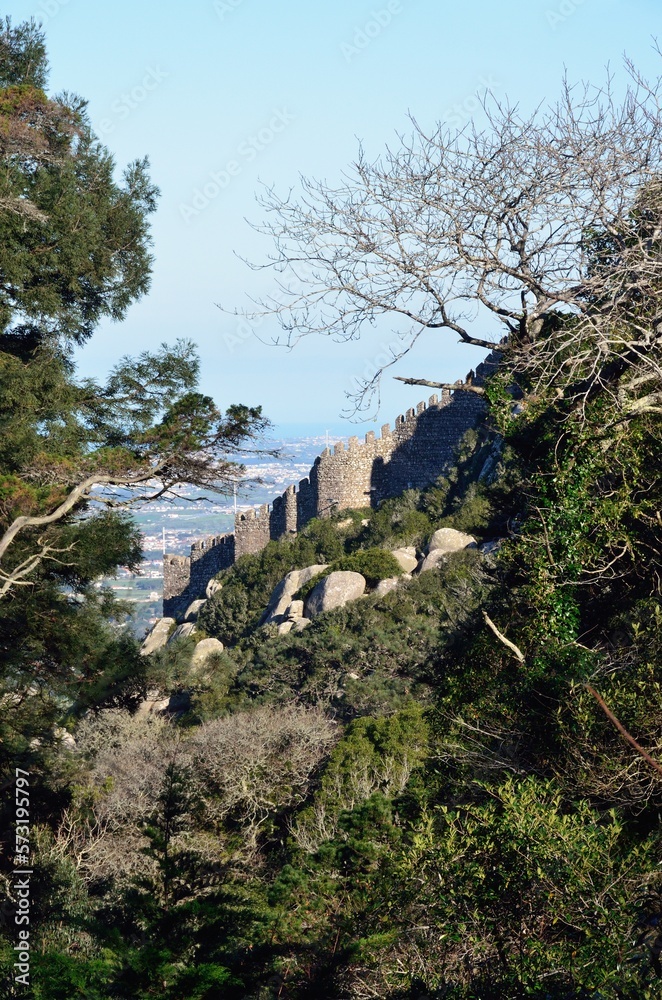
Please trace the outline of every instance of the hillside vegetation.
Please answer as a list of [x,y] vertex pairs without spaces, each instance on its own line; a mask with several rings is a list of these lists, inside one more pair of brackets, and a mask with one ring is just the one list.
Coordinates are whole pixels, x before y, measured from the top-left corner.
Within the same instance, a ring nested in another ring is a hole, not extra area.
[[[52,750],[49,779],[59,804],[40,828],[41,922],[37,997],[69,997],[75,982],[86,997],[144,997],[243,997],[654,997],[659,985],[661,775],[619,733],[591,693],[595,689],[622,724],[653,756],[662,759],[659,568],[659,417],[647,411],[618,422],[613,396],[600,394],[578,413],[562,402],[538,397],[521,410],[512,403],[514,371],[503,370],[490,382],[490,416],[482,427],[467,435],[455,469],[427,490],[408,492],[373,511],[342,512],[239,562],[221,576],[223,585],[201,614],[200,628],[227,645],[202,678],[189,669],[194,640],[181,640],[148,658],[138,687],[190,691],[190,708],[175,719],[132,716],[134,691],[117,692],[76,725],[76,748]],[[290,570],[320,563],[342,566],[404,544],[421,547],[439,526],[451,526],[501,545],[461,551],[383,597],[369,596],[317,617],[304,632],[280,636],[258,622],[275,584]]]

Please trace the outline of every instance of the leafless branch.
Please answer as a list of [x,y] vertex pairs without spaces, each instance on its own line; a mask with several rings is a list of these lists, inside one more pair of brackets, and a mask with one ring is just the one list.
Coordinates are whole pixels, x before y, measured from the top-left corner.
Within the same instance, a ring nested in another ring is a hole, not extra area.
[[586,687],[589,692],[594,698],[604,713],[623,737],[652,768],[662,775],[662,766],[651,757],[630,734],[611,711],[597,691],[591,686],[587,684]]
[[43,538],[39,538],[36,543],[41,547],[34,553],[17,565],[8,573],[0,566],[0,598],[16,586],[32,586],[32,581],[26,578],[30,576],[42,562],[47,561],[55,562],[61,565],[72,565],[56,558],[60,554],[72,551],[75,546],[75,542],[65,547],[55,547],[43,542]]
[[525,663],[525,658],[519,647],[508,639],[506,637],[497,627],[485,611],[483,611],[483,616],[486,623],[494,634],[514,655],[521,664]]
[[423,379],[407,378],[394,375],[394,379],[402,382],[408,385],[418,385],[455,391],[459,390],[471,392],[481,395],[485,395],[485,389],[481,386],[468,383],[442,383]]

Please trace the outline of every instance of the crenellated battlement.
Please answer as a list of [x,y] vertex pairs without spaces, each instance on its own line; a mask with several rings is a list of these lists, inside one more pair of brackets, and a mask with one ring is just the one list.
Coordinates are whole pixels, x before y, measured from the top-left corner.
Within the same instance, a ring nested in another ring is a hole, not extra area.
[[[327,517],[335,510],[376,506],[384,499],[398,495],[407,489],[427,486],[450,467],[463,434],[479,421],[486,408],[481,395],[459,389],[454,391],[447,389],[399,415],[393,425],[383,424],[379,438],[373,430],[366,433],[362,442],[355,436],[326,448],[314,462],[308,477],[289,487],[269,504],[237,514],[233,533],[211,537],[194,543],[190,557],[168,556],[164,557],[164,614],[177,618],[183,614],[191,601],[204,596],[207,583],[221,570],[230,566],[243,555],[258,553],[270,541],[298,531],[314,517]],[[478,385],[498,365],[498,354],[492,353],[476,370],[474,381]]]

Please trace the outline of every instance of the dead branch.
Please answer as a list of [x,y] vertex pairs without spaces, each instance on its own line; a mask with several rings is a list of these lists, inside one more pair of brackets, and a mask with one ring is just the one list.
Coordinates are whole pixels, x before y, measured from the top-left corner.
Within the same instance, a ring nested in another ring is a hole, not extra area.
[[6,530],[0,539],[0,560],[2,558],[19,533],[30,528],[47,526],[62,519],[80,503],[92,497],[92,490],[95,485],[106,485],[129,486],[144,483],[155,476],[156,470],[151,468],[148,473],[132,477],[121,477],[106,475],[98,473],[89,476],[75,487],[58,507],[49,514],[36,516],[23,515],[16,518]]
[[485,389],[481,386],[470,383],[463,382],[449,383],[436,382],[423,379],[407,378],[394,375],[394,379],[402,382],[408,385],[417,385],[454,391],[461,391],[472,392],[481,395],[485,395]]
[[497,627],[484,610],[483,612],[483,616],[486,623],[495,635],[514,655],[521,664],[525,663],[525,658],[519,647],[509,640]]
[[611,711],[602,698],[592,686],[587,684],[586,688],[596,701],[604,713],[623,737],[652,768],[662,775],[662,766],[653,759],[630,734]]
[[48,544],[44,544],[41,538],[36,541],[41,547],[38,552],[32,554],[21,563],[16,566],[9,573],[0,566],[0,580],[2,584],[0,588],[0,597],[4,596],[15,586],[33,586],[33,581],[26,579],[43,561],[51,561],[63,565],[73,565],[62,560],[56,556],[71,551],[75,546],[75,542],[65,547],[55,547]]

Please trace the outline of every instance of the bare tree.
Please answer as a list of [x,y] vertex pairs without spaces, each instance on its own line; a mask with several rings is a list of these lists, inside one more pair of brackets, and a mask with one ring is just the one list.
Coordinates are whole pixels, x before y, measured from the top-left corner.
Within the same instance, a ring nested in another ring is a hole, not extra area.
[[192,752],[195,773],[208,814],[221,820],[231,817],[240,822],[245,831],[249,847],[254,848],[262,826],[268,818],[286,807],[291,807],[304,799],[314,770],[331,750],[337,738],[336,728],[321,711],[292,705],[277,709],[266,707],[212,721],[200,727],[192,736]]
[[[631,83],[622,101],[615,98],[611,78],[603,88],[564,85],[560,102],[527,115],[490,97],[485,104],[486,124],[452,132],[442,123],[429,135],[413,120],[413,133],[372,163],[362,154],[339,185],[303,179],[301,192],[281,197],[270,188],[259,201],[268,214],[258,230],[271,238],[275,249],[266,266],[279,273],[278,289],[245,313],[249,317],[277,314],[287,343],[311,332],[345,340],[359,338],[363,325],[387,316],[398,318],[402,348],[393,350],[390,365],[404,357],[424,330],[449,331],[470,347],[505,350],[536,379],[578,396],[609,385],[630,366],[635,379],[650,382],[648,398],[637,407],[660,407],[660,367],[653,348],[659,348],[662,318],[658,303],[662,214],[660,80],[649,84],[628,64]],[[368,406],[384,368],[355,395],[358,409]],[[555,337],[560,318],[573,326],[571,350],[566,335]],[[401,378],[411,384],[446,386],[423,378]],[[448,387],[477,391],[471,379]],[[632,401],[626,392],[622,406],[624,418]]]
[[338,737],[337,727],[319,711],[291,705],[282,708],[266,707],[206,722],[187,734],[162,717],[139,718],[119,710],[109,710],[83,721],[77,732],[75,757],[81,764],[80,802],[65,812],[56,835],[55,848],[60,857],[68,857],[86,880],[111,874],[120,881],[155,869],[143,850],[147,842],[143,824],[156,810],[167,779],[166,764],[176,765],[186,776],[186,784],[197,805],[201,828],[196,835],[198,853],[219,856],[225,822],[238,823],[245,836],[245,850],[254,857],[263,824],[282,810],[291,809],[305,799],[315,770],[330,752]]

